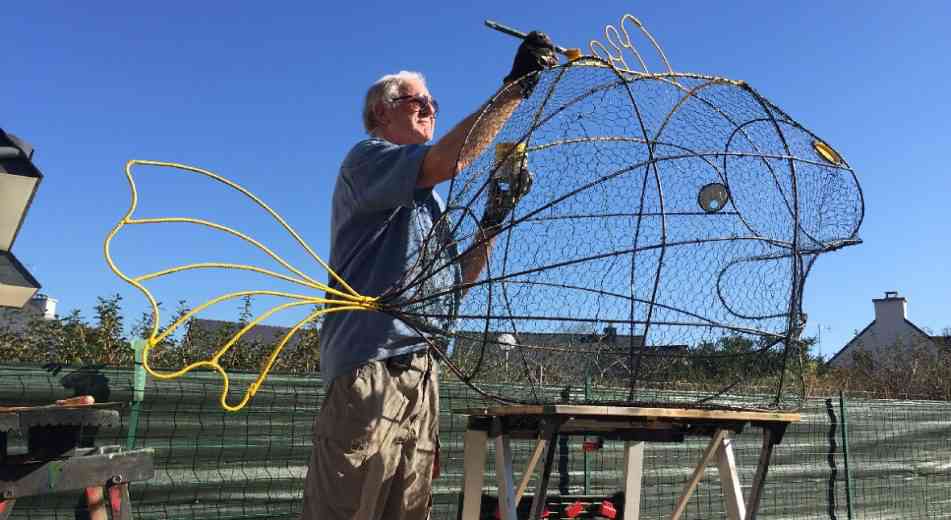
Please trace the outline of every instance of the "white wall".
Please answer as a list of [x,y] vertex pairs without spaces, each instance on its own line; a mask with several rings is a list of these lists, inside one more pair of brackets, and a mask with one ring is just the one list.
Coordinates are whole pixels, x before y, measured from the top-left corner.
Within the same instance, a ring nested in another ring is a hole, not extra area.
[[847,350],[839,354],[831,364],[838,367],[853,367],[853,353],[859,350],[868,351],[879,354],[886,354],[888,350],[898,348],[914,346],[930,340],[928,336],[923,334],[907,320],[907,300],[896,292],[890,291],[885,293],[885,297],[873,299],[875,321],[848,345]]
[[38,294],[31,299],[22,309],[18,309],[5,307],[0,307],[0,327],[5,327],[15,332],[23,332],[31,319],[39,318],[46,319],[56,319],[56,314],[57,300],[46,296],[47,295]]

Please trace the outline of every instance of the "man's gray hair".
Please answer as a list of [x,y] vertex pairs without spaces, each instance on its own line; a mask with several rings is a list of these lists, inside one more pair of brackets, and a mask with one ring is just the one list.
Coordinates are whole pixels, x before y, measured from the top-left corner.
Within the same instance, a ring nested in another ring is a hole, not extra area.
[[375,131],[379,125],[376,115],[376,108],[384,103],[389,104],[393,98],[399,97],[399,88],[408,80],[419,80],[425,87],[425,79],[421,73],[403,70],[395,74],[384,75],[371,85],[366,94],[363,110],[363,121],[366,132],[371,135],[375,135]]

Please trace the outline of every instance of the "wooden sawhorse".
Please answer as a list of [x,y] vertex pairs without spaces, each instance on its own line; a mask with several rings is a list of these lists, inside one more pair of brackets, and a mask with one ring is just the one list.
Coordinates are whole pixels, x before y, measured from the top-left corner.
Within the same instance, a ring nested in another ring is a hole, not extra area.
[[[686,436],[706,436],[712,438],[679,497],[671,516],[672,520],[680,519],[688,501],[703,476],[704,467],[716,456],[727,515],[732,520],[755,519],[773,448],[780,443],[788,425],[801,419],[799,413],[786,413],[668,408],[645,408],[614,406],[563,405],[520,405],[458,410],[454,411],[469,416],[464,442],[464,478],[461,520],[479,520],[488,438],[494,438],[499,496],[499,510],[502,520],[516,520],[516,508],[539,461],[544,457],[544,464],[538,468],[538,485],[533,499],[530,519],[539,519],[543,513],[558,435],[598,435],[607,439],[624,441],[624,487],[625,497],[624,520],[636,520],[639,515],[644,442],[682,442]],[[763,428],[763,438],[758,465],[748,499],[744,500],[738,478],[730,433],[739,433],[747,425]],[[539,439],[518,486],[514,480],[510,438]]]

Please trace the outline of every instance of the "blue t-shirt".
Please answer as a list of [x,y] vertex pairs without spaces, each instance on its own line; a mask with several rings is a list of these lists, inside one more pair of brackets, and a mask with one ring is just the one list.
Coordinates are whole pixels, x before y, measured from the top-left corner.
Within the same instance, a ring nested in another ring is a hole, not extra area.
[[[330,267],[357,292],[366,296],[379,296],[388,291],[404,287],[413,280],[423,278],[426,282],[415,284],[401,298],[407,302],[425,295],[446,294],[412,306],[411,312],[441,316],[418,320],[443,329],[451,326],[451,316],[458,294],[451,289],[458,284],[460,276],[457,265],[445,266],[458,253],[449,236],[449,219],[440,220],[446,205],[432,188],[418,189],[416,185],[428,145],[396,145],[382,139],[372,138],[357,143],[343,160],[332,199]],[[321,353],[320,366],[324,384],[329,387],[333,379],[369,361],[382,359],[426,348],[426,344],[419,334],[400,320],[381,312],[363,311],[341,311],[327,314],[322,327],[320,342]],[[331,278],[330,286],[340,288]]]

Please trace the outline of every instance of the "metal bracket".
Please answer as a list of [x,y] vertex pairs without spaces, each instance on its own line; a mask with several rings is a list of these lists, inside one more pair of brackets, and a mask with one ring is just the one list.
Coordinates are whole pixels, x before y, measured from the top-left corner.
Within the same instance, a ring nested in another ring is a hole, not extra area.
[[84,489],[90,487],[112,485],[151,479],[154,475],[154,450],[150,448],[123,452],[118,445],[90,449],[94,453],[53,460],[0,465],[0,497],[7,499],[48,494],[58,492]]

